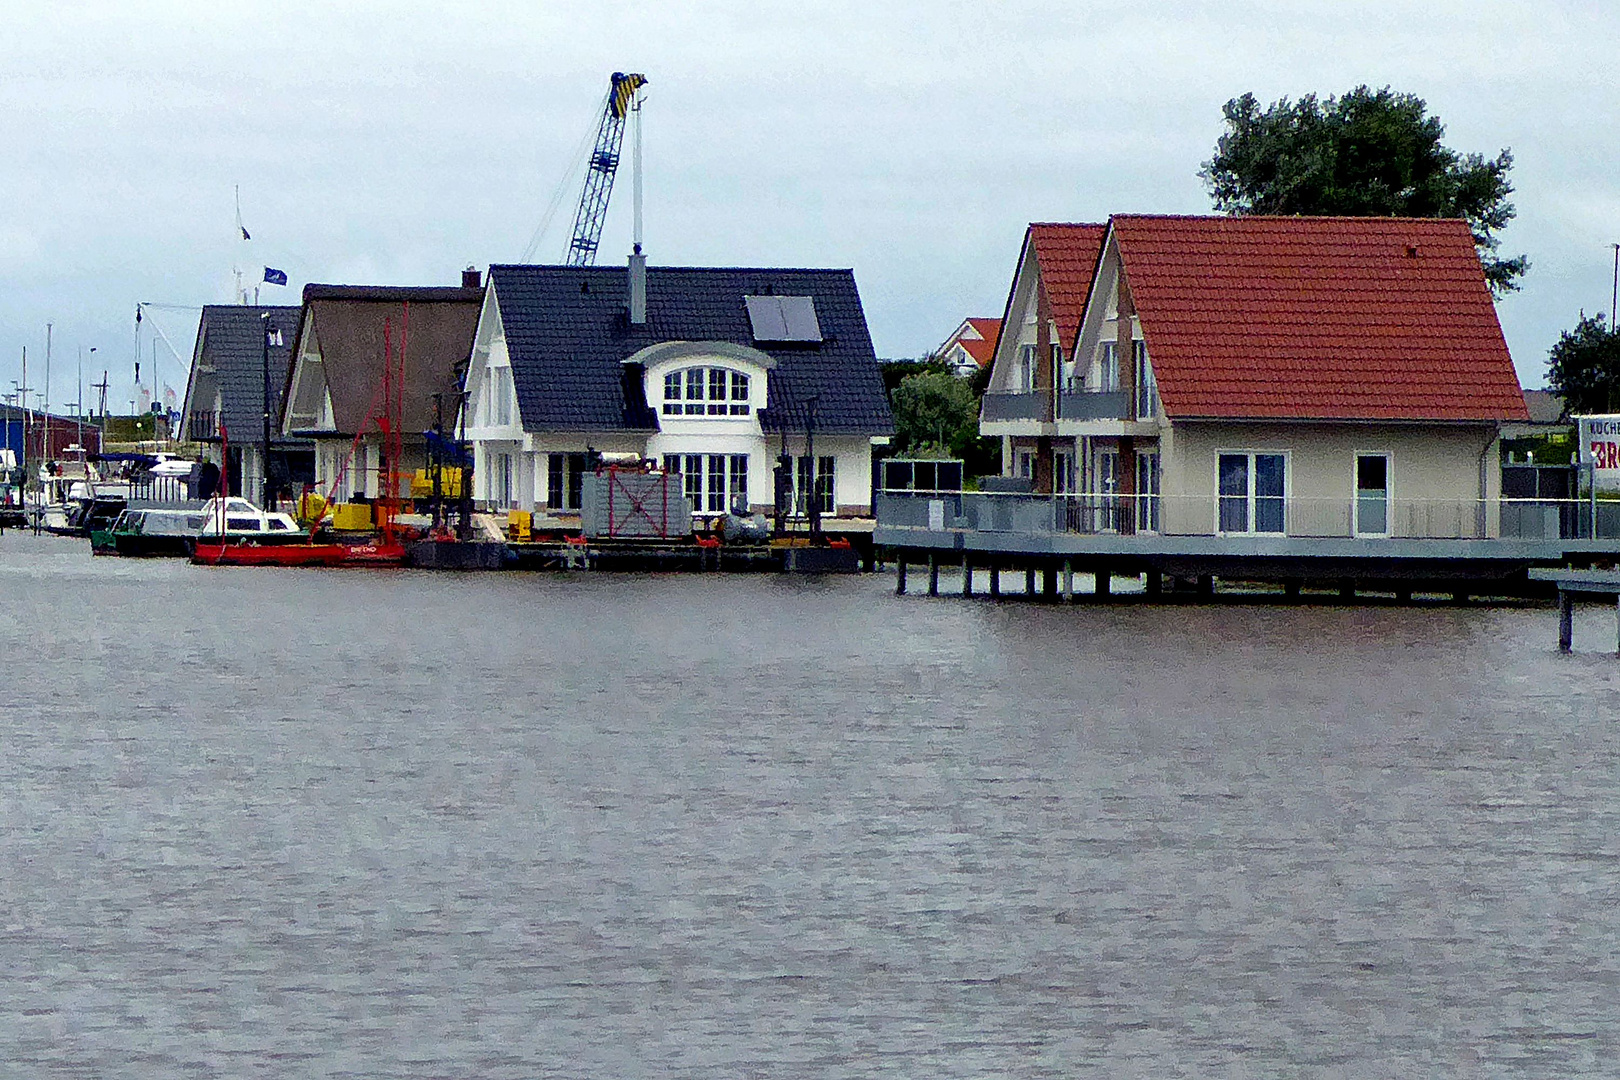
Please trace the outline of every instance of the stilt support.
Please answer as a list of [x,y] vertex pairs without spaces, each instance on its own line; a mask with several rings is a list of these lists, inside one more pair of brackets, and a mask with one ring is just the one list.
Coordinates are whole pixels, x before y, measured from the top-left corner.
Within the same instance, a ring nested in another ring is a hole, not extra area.
[[1561,652],[1568,653],[1572,651],[1573,631],[1573,597],[1570,592],[1560,589],[1558,593],[1559,627],[1558,645]]
[[928,562],[929,571],[928,596],[933,597],[938,595],[939,565],[937,552],[930,552]]
[[1097,597],[1108,597],[1111,593],[1111,572],[1106,569],[1097,569],[1094,573],[1095,583],[1094,592]]
[[964,554],[962,565],[962,585],[961,592],[963,597],[971,597],[973,593],[973,577],[974,569],[970,559]]
[[1073,601],[1074,594],[1073,585],[1073,569],[1071,560],[1064,560],[1062,567],[1063,580],[1062,591],[1062,597],[1065,604]]
[[1036,569],[1032,564],[1025,567],[1025,596],[1033,596],[1036,592]]
[[908,562],[906,553],[902,551],[896,554],[896,595],[906,595]]
[[990,598],[999,599],[1001,594],[1000,579],[1001,568],[998,560],[992,560],[989,567],[989,582]]

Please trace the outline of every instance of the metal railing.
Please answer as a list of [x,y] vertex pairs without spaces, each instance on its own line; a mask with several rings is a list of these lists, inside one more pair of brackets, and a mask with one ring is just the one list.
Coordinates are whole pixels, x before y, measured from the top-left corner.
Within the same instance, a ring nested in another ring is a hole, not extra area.
[[197,411],[190,414],[188,427],[186,433],[188,440],[193,441],[202,441],[217,438],[219,434],[217,412],[211,411]]
[[1058,407],[1058,419],[1071,420],[1134,419],[1131,409],[1132,396],[1124,390],[1109,390],[1080,387],[1063,391],[1059,396]]
[[1120,389],[1103,390],[1080,387],[1063,390],[1057,394],[1055,413],[1053,409],[1053,391],[1049,388],[1015,392],[986,393],[982,400],[981,419],[989,422],[1019,420],[1048,421],[1054,419],[1077,420],[1134,419],[1131,394]]
[[1051,419],[1052,392],[1049,388],[1019,392],[985,393],[981,405],[981,420],[986,421],[1038,420],[1043,421]]
[[1096,494],[1037,495],[989,492],[938,493],[878,492],[876,514],[879,526],[962,531],[1089,534],[1158,533],[1168,535],[1271,535],[1297,538],[1432,539],[1620,539],[1620,502],[1602,501],[1595,504],[1583,499],[1384,499],[1367,497],[1342,499]]

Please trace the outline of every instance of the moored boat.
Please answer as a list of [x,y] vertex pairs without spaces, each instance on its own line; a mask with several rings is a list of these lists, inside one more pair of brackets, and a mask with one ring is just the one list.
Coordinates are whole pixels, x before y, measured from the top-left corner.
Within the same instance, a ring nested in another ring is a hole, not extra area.
[[381,542],[362,544],[330,543],[296,543],[264,544],[247,541],[208,542],[199,540],[194,546],[192,562],[205,565],[323,567],[356,566],[399,566],[405,563],[405,547],[397,542]]

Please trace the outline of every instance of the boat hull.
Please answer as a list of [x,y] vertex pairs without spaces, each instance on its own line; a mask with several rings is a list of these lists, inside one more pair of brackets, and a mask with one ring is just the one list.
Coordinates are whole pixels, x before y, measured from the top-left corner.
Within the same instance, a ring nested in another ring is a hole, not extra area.
[[192,556],[192,562],[205,565],[268,566],[308,567],[313,566],[401,566],[405,560],[405,550],[402,544],[381,543],[358,545],[335,543],[257,544],[225,544],[196,542]]

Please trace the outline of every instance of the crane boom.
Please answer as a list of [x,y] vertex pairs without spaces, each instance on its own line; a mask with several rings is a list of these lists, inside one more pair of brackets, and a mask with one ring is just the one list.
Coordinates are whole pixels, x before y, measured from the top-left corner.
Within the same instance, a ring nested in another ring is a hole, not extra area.
[[566,260],[567,265],[594,265],[610,196],[620,156],[625,120],[633,106],[636,93],[647,81],[643,75],[614,72],[612,81],[586,174]]

